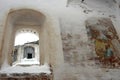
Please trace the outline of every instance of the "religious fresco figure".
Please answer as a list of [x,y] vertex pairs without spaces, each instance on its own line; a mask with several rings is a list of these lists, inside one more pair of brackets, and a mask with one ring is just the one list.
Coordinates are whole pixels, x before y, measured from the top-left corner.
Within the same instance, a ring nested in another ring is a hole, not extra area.
[[104,54],[104,61],[105,67],[107,65],[111,65],[112,64],[112,60],[113,56],[114,56],[113,51],[109,44],[107,45],[106,46],[106,50]]
[[[86,20],[86,26],[89,39],[91,42],[91,44],[94,44],[95,52],[97,56],[98,57],[94,59],[98,59],[100,64],[103,66],[101,67],[113,68],[120,67],[120,43],[119,39],[117,35],[117,33],[113,25],[111,20],[110,19],[106,19],[102,18],[98,20],[96,20],[96,23],[88,20],[87,22]],[[92,43],[93,42],[95,43]]]

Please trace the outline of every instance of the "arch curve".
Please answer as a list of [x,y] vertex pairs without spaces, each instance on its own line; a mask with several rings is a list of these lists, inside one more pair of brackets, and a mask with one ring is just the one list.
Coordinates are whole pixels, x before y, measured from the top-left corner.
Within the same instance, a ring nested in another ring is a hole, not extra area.
[[9,15],[9,19],[13,21],[10,21],[13,23],[11,24],[18,25],[35,25],[42,26],[43,25],[46,18],[44,14],[35,10],[29,9],[21,9],[17,10],[14,10],[10,11],[8,15]]
[[27,28],[34,29],[38,32],[39,36],[39,38],[42,40],[39,40],[40,45],[39,50],[40,48],[40,63],[42,64],[47,63],[51,65],[56,66],[60,64],[60,66],[63,62],[63,58],[62,43],[60,33],[59,24],[56,25],[56,23],[52,22],[51,18],[45,17],[47,16],[42,13],[38,11],[30,9],[19,9],[17,10],[11,10],[8,14],[7,20],[6,21],[6,25],[4,31],[5,32],[6,32],[4,37],[3,38],[4,42],[2,48],[2,64],[7,63],[10,65],[12,60],[11,59],[11,55],[14,45],[15,34],[17,30],[24,28]]

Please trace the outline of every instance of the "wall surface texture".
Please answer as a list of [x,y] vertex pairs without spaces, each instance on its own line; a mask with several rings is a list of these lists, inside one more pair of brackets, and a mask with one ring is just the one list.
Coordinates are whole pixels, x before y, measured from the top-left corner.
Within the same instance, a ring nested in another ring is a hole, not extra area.
[[[53,70],[54,78],[54,80],[118,80],[118,79],[120,75],[118,73],[120,72],[119,68],[116,72],[116,70],[112,70],[101,68],[101,66],[96,64],[95,60],[91,60],[92,56],[97,56],[95,53],[95,49],[93,44],[92,46],[89,36],[88,32],[86,28],[86,21],[88,20],[92,21],[90,23],[94,24],[98,23],[96,21],[102,18],[108,19],[112,22],[109,23],[113,25],[116,31],[118,37],[120,38],[120,25],[119,21],[120,15],[120,2],[116,0],[86,0],[82,1],[78,0],[51,0],[53,1],[47,0],[1,0],[0,3],[0,52],[0,56],[3,56],[2,52],[4,40],[4,36],[6,33],[6,28],[5,28],[8,15],[9,12],[12,11],[22,9],[31,9],[40,12],[48,17],[49,17],[48,24],[47,23],[43,26],[48,26],[42,30],[48,31],[48,33],[43,35],[52,36],[46,39],[46,41],[50,41],[48,39],[52,42],[46,42],[54,45],[48,47],[47,49],[48,49],[46,56],[52,54],[49,58],[50,59],[46,58],[46,62],[51,62],[51,64],[55,65],[57,64]],[[1,59],[1,67],[3,63]],[[48,53],[49,51],[54,52],[52,53]],[[50,28],[49,28],[49,27],[50,26],[54,26]],[[58,27],[56,29],[55,25],[56,26]],[[61,43],[60,39],[61,40],[63,41]],[[115,75],[117,76],[115,78],[114,74]],[[51,22],[50,25],[49,22]],[[39,37],[42,38],[42,37],[43,36]],[[104,24],[99,24],[102,25]]]

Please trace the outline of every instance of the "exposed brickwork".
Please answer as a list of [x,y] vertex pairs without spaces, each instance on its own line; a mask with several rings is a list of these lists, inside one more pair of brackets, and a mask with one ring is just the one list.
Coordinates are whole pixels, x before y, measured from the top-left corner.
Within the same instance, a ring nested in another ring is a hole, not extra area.
[[53,77],[50,73],[50,75],[42,73],[43,74],[31,74],[27,73],[19,74],[16,73],[8,75],[6,74],[0,74],[0,80],[53,80]]

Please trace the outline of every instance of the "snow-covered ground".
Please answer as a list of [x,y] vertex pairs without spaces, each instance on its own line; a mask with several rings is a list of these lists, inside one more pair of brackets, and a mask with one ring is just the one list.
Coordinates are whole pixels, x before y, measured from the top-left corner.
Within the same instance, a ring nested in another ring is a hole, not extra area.
[[0,73],[12,74],[13,73],[32,73],[36,74],[39,73],[37,74],[42,73],[50,74],[51,72],[50,71],[50,67],[46,64],[46,65],[37,66],[39,65],[24,66],[15,66],[7,67],[1,70]]
[[23,60],[22,58],[20,62],[15,62],[14,61],[13,66],[20,65],[39,65],[41,63],[34,58],[30,59],[24,58]]

